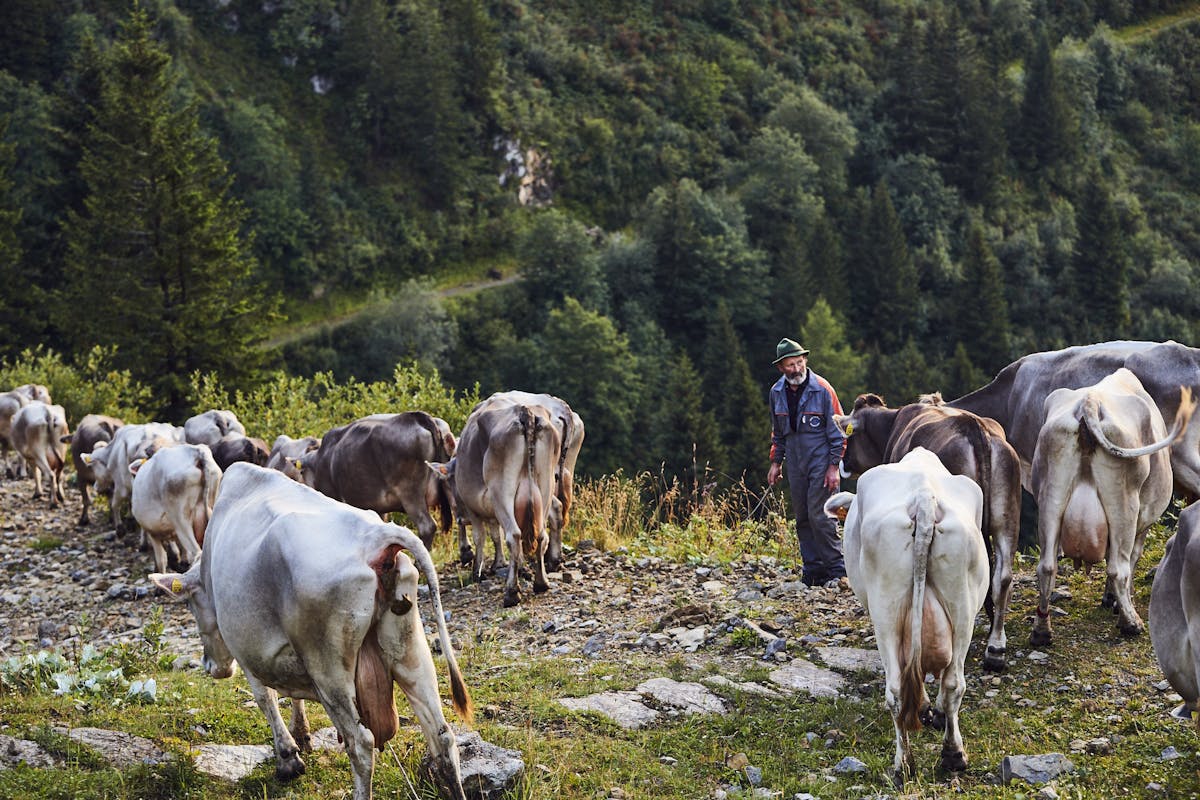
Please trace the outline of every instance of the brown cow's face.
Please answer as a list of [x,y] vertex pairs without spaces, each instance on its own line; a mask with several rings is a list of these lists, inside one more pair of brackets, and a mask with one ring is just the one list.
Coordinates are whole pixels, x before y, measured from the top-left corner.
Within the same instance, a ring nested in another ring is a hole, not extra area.
[[879,437],[872,424],[873,417],[878,416],[879,407],[869,402],[863,402],[865,397],[879,399],[877,395],[867,395],[856,398],[854,411],[849,416],[835,416],[834,421],[847,439],[842,459],[842,469],[845,474],[857,476],[869,469],[882,463],[887,436]]

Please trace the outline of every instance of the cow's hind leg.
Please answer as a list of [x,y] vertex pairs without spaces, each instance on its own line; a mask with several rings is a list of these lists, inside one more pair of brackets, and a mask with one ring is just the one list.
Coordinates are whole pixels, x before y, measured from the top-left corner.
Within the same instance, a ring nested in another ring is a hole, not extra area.
[[1052,643],[1053,632],[1050,617],[1050,600],[1055,584],[1058,566],[1059,530],[1060,520],[1050,520],[1045,513],[1039,521],[1039,528],[1041,551],[1037,572],[1038,591],[1039,595],[1035,621],[1031,632],[1030,641],[1033,646],[1045,646]]
[[549,543],[548,533],[544,529],[539,538],[537,547],[532,557],[533,561],[533,592],[538,593],[546,592],[550,587],[546,576],[545,557]]
[[292,698],[291,702],[292,708],[290,732],[300,752],[312,752],[312,745],[310,729],[303,698]]
[[947,772],[961,772],[967,769],[967,759],[959,726],[959,712],[965,691],[965,678],[962,660],[957,658],[942,672],[939,696],[939,704],[945,713],[945,730],[941,754],[940,769]]
[[317,687],[321,701],[331,721],[341,736],[352,767],[355,799],[371,797],[371,783],[374,767],[374,736],[370,730],[361,724],[354,698],[354,676],[352,672],[338,668],[336,672],[328,673],[318,667],[319,672],[325,675],[330,685]]
[[511,607],[516,605],[520,602],[519,589],[519,572],[522,565],[522,557],[520,535],[519,529],[505,530],[505,538],[509,555],[509,569],[507,574],[505,591],[502,606]]
[[992,620],[982,664],[984,671],[1003,672],[1006,668],[1006,644],[1005,619],[1010,602],[1013,583],[1012,565],[1017,545],[1018,531],[1015,526],[1009,526],[1001,515],[995,515],[994,520],[996,524],[992,532],[994,562],[990,596]]
[[242,670],[258,706],[266,718],[271,729],[277,761],[275,775],[280,782],[287,782],[305,773],[305,765],[300,757],[296,742],[285,725],[278,706],[278,696],[276,692],[263,684],[251,674]]

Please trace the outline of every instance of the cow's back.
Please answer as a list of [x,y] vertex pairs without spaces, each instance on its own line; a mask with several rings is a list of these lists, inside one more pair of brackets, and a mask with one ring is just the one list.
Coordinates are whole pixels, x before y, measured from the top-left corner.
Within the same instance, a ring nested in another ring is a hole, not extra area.
[[70,444],[72,462],[81,480],[88,482],[94,481],[95,477],[92,467],[84,462],[82,458],[83,454],[93,452],[98,443],[110,443],[118,430],[124,426],[123,420],[106,415],[90,414],[80,420],[71,438]]

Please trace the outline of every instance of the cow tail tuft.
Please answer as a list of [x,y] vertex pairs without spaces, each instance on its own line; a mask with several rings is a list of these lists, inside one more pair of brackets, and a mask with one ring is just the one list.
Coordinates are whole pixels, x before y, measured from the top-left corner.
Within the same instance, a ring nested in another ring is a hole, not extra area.
[[407,528],[399,528],[396,532],[400,538],[400,544],[411,556],[420,573],[424,576],[429,589],[430,601],[433,607],[436,626],[443,656],[446,658],[451,688],[453,705],[460,718],[470,725],[473,721],[473,704],[456,659],[441,600],[437,570],[431,555],[420,539]]
[[936,509],[936,499],[927,487],[919,490],[909,510],[915,524],[913,544],[913,577],[911,605],[909,611],[909,650],[902,670],[901,681],[901,706],[898,721],[903,730],[916,731],[922,726],[919,718],[923,693],[924,671],[922,661],[922,631],[928,560],[934,534],[934,521]]

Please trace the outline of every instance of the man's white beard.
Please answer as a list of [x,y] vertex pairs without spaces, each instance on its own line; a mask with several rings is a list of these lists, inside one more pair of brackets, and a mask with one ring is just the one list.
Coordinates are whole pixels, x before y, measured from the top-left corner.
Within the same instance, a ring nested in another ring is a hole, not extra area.
[[785,382],[789,385],[794,387],[800,385],[807,378],[807,371],[806,371],[795,377],[789,376],[785,376]]

